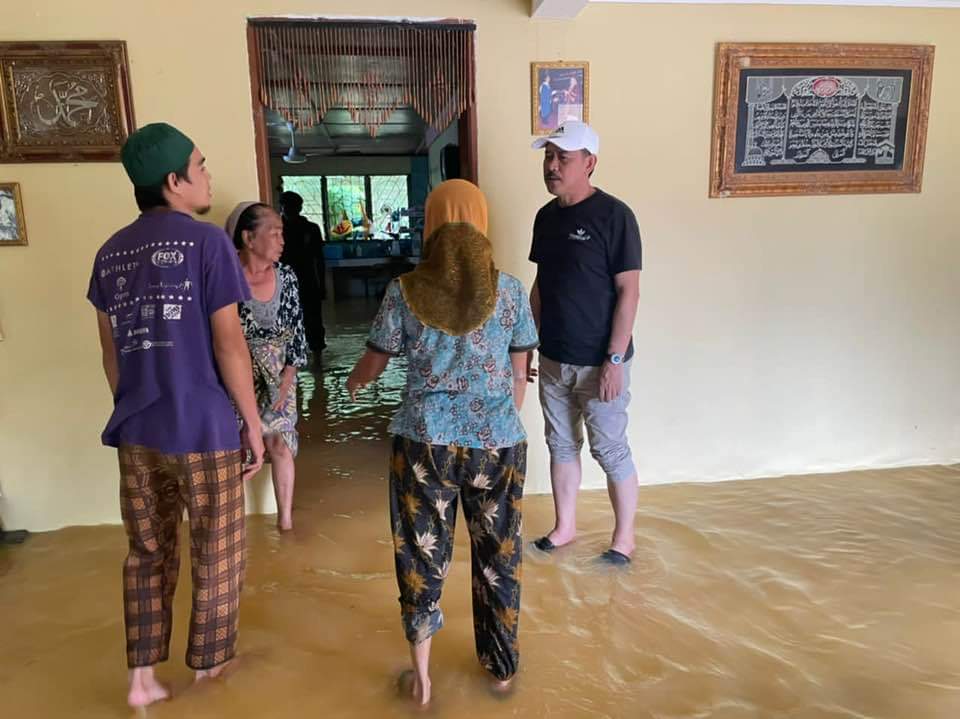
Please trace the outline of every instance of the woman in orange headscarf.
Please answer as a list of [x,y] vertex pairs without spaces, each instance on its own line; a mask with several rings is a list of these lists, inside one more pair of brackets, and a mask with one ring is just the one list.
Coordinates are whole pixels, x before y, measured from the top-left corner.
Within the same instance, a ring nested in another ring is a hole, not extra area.
[[462,502],[471,537],[475,639],[478,658],[495,679],[494,688],[506,689],[517,669],[521,547],[521,505],[526,466],[526,437],[518,415],[526,385],[526,353],[539,343],[526,291],[517,279],[496,269],[487,235],[487,202],[478,188],[462,179],[440,184],[426,202],[423,261],[411,272],[390,284],[370,333],[366,352],[354,368],[347,383],[351,396],[382,373],[391,357],[404,355],[408,364],[405,397],[389,429],[394,438],[390,477],[391,514],[402,619],[414,666],[413,698],[427,704],[432,693],[428,667],[432,635],[444,624],[439,599],[452,556],[454,526],[458,502]]

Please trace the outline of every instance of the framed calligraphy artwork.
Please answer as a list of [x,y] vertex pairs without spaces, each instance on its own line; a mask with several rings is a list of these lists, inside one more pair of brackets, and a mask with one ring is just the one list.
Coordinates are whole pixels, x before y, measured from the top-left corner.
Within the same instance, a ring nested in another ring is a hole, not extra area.
[[119,161],[122,144],[135,127],[126,42],[0,42],[0,163]]
[[840,44],[723,44],[718,45],[716,62],[710,188],[710,197],[915,192],[921,191],[934,55],[933,46]]

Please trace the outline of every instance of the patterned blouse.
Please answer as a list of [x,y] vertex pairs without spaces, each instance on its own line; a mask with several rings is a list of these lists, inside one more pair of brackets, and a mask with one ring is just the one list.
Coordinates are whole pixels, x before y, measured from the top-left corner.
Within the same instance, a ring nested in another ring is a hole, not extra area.
[[501,271],[495,312],[481,328],[462,336],[452,336],[422,324],[408,308],[397,279],[389,285],[368,339],[368,348],[394,356],[405,355],[408,363],[404,400],[389,429],[391,433],[427,444],[450,445],[469,448],[490,449],[513,447],[527,439],[513,400],[513,376],[510,353],[527,351],[538,347],[538,338],[527,294],[519,280]]
[[240,303],[239,313],[244,334],[248,342],[255,341],[284,345],[284,364],[298,369],[307,366],[307,346],[303,323],[303,315],[296,276],[289,266],[277,262],[276,269],[279,298],[277,305],[275,321],[269,326],[264,326],[257,320],[252,301]]

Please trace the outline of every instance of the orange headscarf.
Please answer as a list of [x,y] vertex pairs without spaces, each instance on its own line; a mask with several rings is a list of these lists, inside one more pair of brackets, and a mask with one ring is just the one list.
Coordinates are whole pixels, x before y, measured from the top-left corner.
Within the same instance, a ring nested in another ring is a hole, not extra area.
[[457,179],[441,183],[428,197],[425,209],[424,247],[421,261],[415,270],[402,276],[400,282],[405,301],[413,313],[423,324],[455,336],[464,335],[482,326],[495,311],[499,274],[492,259],[492,245],[486,236],[488,220],[486,198],[473,183]]

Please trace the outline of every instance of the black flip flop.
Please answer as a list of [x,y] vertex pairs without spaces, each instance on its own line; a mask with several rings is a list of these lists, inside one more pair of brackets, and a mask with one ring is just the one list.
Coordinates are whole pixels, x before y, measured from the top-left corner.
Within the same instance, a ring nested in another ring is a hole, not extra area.
[[625,566],[631,564],[631,557],[613,549],[608,549],[599,556],[599,560],[607,564],[614,566]]
[[549,553],[553,551],[557,548],[551,540],[545,535],[534,541],[533,544],[536,548],[544,552]]

